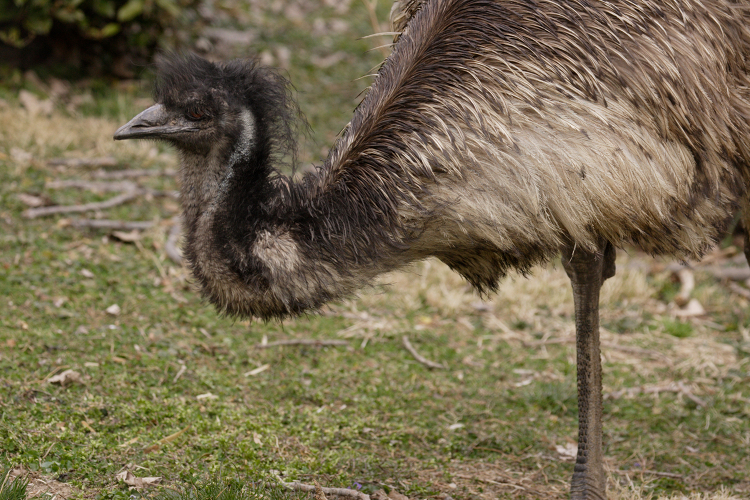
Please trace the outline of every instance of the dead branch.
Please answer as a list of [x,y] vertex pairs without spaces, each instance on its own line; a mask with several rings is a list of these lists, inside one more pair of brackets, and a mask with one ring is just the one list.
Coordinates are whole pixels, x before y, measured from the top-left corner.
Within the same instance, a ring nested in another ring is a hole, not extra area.
[[303,345],[306,346],[344,346],[349,345],[349,342],[344,340],[328,340],[306,339],[290,339],[258,344],[256,344],[256,348],[262,349],[267,348],[281,346]]
[[441,364],[427,359],[420,355],[412,345],[406,336],[402,336],[402,342],[407,351],[419,362],[429,368],[440,369],[446,369],[447,367]]
[[59,205],[46,207],[42,207],[29,209],[23,212],[24,218],[33,218],[63,213],[71,213],[91,211],[102,210],[114,207],[128,202],[144,193],[140,191],[130,191],[121,194],[102,202],[96,202],[79,205]]
[[292,482],[281,482],[282,486],[291,490],[310,492],[315,492],[317,487],[326,495],[334,495],[355,498],[361,500],[370,500],[370,496],[355,490],[344,488],[334,488],[322,487],[315,485],[304,484],[297,481]]
[[[653,358],[661,358],[671,363],[671,360],[665,355],[657,351],[629,346],[625,346],[620,344],[609,342],[601,342],[600,346],[609,349],[617,350],[628,353],[644,355]],[[577,340],[573,337],[567,338],[552,338],[542,341],[522,341],[523,346],[529,348],[537,347],[555,344],[575,344]]]
[[667,270],[674,273],[678,273],[684,269],[692,269],[696,271],[709,273],[715,278],[719,280],[744,281],[750,278],[750,267],[744,264],[744,254],[741,261],[733,259],[731,262],[738,265],[706,265],[698,264],[689,268],[686,267],[682,264],[674,263],[667,266]]
[[78,228],[110,229],[113,230],[142,230],[152,228],[155,222],[151,221],[129,221],[98,219],[72,219],[67,225]]
[[510,480],[503,478],[499,481],[489,479],[476,476],[472,476],[460,474],[453,474],[454,477],[465,479],[474,480],[485,483],[490,484],[504,486],[509,486],[518,490],[522,490],[526,492],[527,488],[519,484],[511,482]]
[[711,274],[718,279],[725,279],[733,281],[745,281],[750,278],[750,267],[733,267],[713,266],[709,266],[704,268],[699,268],[699,270],[705,271]]
[[62,180],[58,181],[52,181],[46,184],[46,188],[53,189],[78,188],[90,190],[96,192],[128,192],[135,191],[142,195],[150,195],[156,197],[170,197],[177,198],[180,194],[175,191],[164,191],[147,188],[142,188],[133,182],[129,181],[113,181],[115,182],[99,181],[71,180]]
[[640,474],[645,474],[652,475],[660,477],[675,478],[682,478],[685,476],[678,474],[674,473],[657,471],[644,469],[645,470],[614,470],[613,472],[621,475]]
[[181,266],[183,260],[181,252],[178,248],[177,245],[181,232],[181,220],[178,216],[173,219],[173,224],[170,228],[165,246],[165,252],[172,261]]
[[59,158],[51,159],[46,163],[51,166],[63,166],[76,168],[87,167],[112,167],[117,166],[118,162],[114,157],[104,157],[100,158]]
[[750,290],[730,281],[726,283],[726,286],[733,292],[747,299],[750,299]]
[[98,192],[125,192],[138,190],[138,186],[133,181],[117,181],[113,182],[99,181],[90,181],[73,179],[75,180],[59,180],[47,182],[45,187],[49,189],[61,189],[72,188],[85,189]]
[[683,308],[690,300],[690,296],[695,286],[695,278],[692,270],[688,268],[682,268],[676,273],[681,285],[679,293],[674,298],[674,303]]
[[698,406],[706,408],[708,404],[700,398],[694,395],[691,390],[681,382],[673,383],[667,386],[636,387],[626,388],[617,391],[609,392],[604,396],[608,399],[618,399],[623,396],[633,397],[640,394],[655,394],[657,395],[663,392],[670,392],[677,393],[691,400]]
[[156,169],[134,169],[130,170],[109,171],[101,170],[94,172],[93,177],[96,179],[111,179],[116,180],[121,179],[141,177],[152,176],[164,176],[173,177],[177,175],[177,171],[172,169],[166,169],[162,170]]

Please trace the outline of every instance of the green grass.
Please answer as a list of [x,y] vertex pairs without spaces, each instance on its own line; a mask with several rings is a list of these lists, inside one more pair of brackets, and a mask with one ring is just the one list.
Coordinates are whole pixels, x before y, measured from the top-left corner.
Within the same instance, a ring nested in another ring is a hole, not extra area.
[[[123,168],[175,168],[171,151],[154,143],[113,143],[111,132],[149,103],[146,83],[78,82],[50,117],[28,115],[17,102],[18,89],[28,88],[43,98],[46,93],[12,71],[0,89],[0,232],[0,467],[23,467],[33,485],[72,485],[71,497],[125,499],[134,494],[152,495],[154,488],[133,492],[115,476],[126,469],[139,477],[161,477],[162,498],[218,498],[217,489],[229,498],[293,498],[297,495],[271,486],[282,480],[336,487],[395,490],[414,498],[565,498],[573,465],[556,451],[574,440],[577,427],[574,345],[569,342],[573,326],[570,288],[560,265],[538,269],[530,279],[507,280],[485,308],[459,278],[433,260],[392,276],[357,297],[326,307],[322,313],[279,323],[236,321],[220,317],[192,291],[190,276],[166,257],[164,247],[170,220],[179,210],[170,198],[143,199],[101,213],[104,218],[157,221],[135,244],[120,242],[107,231],[77,230],[66,225],[67,216],[27,220],[18,193],[45,195],[61,205],[108,199],[112,194],[46,188],[48,180],[91,179],[91,170],[49,166],[49,158],[115,156]],[[643,493],[713,492],[723,487],[740,499],[750,494],[750,320],[747,301],[702,274],[694,294],[710,316],[675,320],[668,304],[678,291],[668,275],[628,264],[646,259],[634,252],[618,256],[618,275],[605,285],[602,301],[605,407],[605,452],[613,486],[630,478]],[[313,131],[299,155],[303,165],[320,160],[348,119],[367,80],[354,81],[379,63],[380,53],[364,53],[380,41],[357,39],[372,31],[364,5],[354,1],[344,15],[326,6],[313,6],[303,20],[294,23],[268,8],[250,6],[235,17],[258,31],[256,51],[276,54],[280,45],[290,50],[289,74]],[[264,340],[304,338],[349,340],[346,347],[257,347]],[[424,356],[449,366],[432,372],[411,358],[400,343],[404,334]],[[313,35],[315,19],[346,21],[346,30]],[[69,369],[79,372],[81,380],[64,386],[48,383],[50,377]],[[176,190],[173,178],[141,178],[142,185],[159,190]],[[345,58],[328,68],[316,66],[312,59],[341,51]],[[705,406],[668,387],[681,381]],[[33,155],[30,161],[19,160],[15,147]],[[105,312],[113,303],[121,307],[118,316]],[[389,6],[382,4],[377,13],[384,21]]]
[[11,470],[2,471],[0,468],[0,500],[26,500],[27,481],[23,478],[19,477],[10,477]]

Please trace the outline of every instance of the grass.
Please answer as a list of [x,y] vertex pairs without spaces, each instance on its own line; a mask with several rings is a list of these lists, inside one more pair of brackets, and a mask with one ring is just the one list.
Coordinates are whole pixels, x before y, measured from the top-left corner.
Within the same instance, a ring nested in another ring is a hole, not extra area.
[[[76,83],[50,116],[30,114],[17,102],[22,87],[45,99],[48,90],[12,74],[0,88],[0,265],[0,467],[16,467],[30,479],[28,494],[55,493],[59,498],[116,499],[152,494],[154,487],[132,492],[116,475],[127,469],[138,477],[160,477],[163,494],[175,498],[213,498],[214,487],[236,498],[294,498],[294,494],[259,486],[294,480],[331,487],[358,487],[366,493],[395,490],[412,498],[566,498],[572,464],[560,450],[574,442],[577,425],[572,295],[560,264],[537,269],[532,277],[506,279],[497,295],[482,300],[437,260],[386,277],[358,297],[325,307],[321,313],[279,323],[235,321],[220,317],[193,292],[188,274],[164,255],[169,221],[179,210],[172,198],[141,199],[98,215],[106,218],[157,222],[134,242],[123,242],[106,231],[73,229],[65,216],[25,220],[19,193],[47,196],[60,205],[103,200],[112,194],[46,188],[48,180],[92,178],[90,169],[50,166],[47,159],[114,156],[123,168],[175,168],[175,159],[170,150],[153,143],[113,143],[111,133],[149,102],[147,84]],[[671,300],[678,291],[663,266],[632,251],[618,256],[618,275],[606,283],[602,295],[606,457],[612,498],[742,498],[750,495],[750,321],[747,299],[732,294],[710,276],[699,274],[694,295],[709,313],[701,318],[677,318]],[[251,23],[258,33],[256,49],[279,62],[288,48],[288,70],[313,130],[300,155],[303,166],[319,160],[347,120],[366,81],[353,81],[378,63],[379,53],[364,53],[379,41],[356,39],[372,31],[364,5],[353,1],[343,14],[335,7],[301,2],[302,18],[287,15],[290,3],[241,5],[232,23]],[[266,339],[347,339],[347,347],[257,347]],[[404,334],[424,356],[448,366],[447,370],[428,371],[401,347]],[[157,190],[177,189],[172,178],[141,178],[140,183]],[[80,380],[64,386],[48,381],[67,370],[79,372]],[[343,59],[329,67],[316,66],[311,60],[342,51]],[[382,4],[377,14],[385,20],[388,7]],[[106,312],[115,303],[121,309],[117,315]]]
[[11,472],[9,469],[5,471],[0,471],[0,500],[26,500],[27,481],[21,477],[11,477]]

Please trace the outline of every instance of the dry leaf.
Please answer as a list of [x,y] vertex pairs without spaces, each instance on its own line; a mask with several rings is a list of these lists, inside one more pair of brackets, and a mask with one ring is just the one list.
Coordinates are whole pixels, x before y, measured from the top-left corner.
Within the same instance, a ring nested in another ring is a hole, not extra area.
[[83,427],[93,434],[97,434],[97,432],[87,421],[83,420],[81,423]]
[[166,437],[147,447],[142,450],[146,453],[149,453],[158,450],[162,444],[170,443],[175,440],[179,437],[189,429],[190,429],[191,425],[189,425],[181,430]]
[[389,500],[388,496],[383,489],[380,489],[375,492],[371,495],[370,496],[371,500]]
[[25,90],[21,90],[18,97],[21,104],[32,115],[37,115],[42,114],[47,116],[51,115],[54,109],[53,102],[49,99],[41,100],[32,93]]
[[106,309],[106,312],[111,315],[116,316],[120,314],[121,313],[121,309],[118,304],[113,304]]
[[73,370],[66,370],[48,379],[48,383],[59,384],[63,386],[68,385],[72,383],[81,383],[81,374]]
[[706,314],[706,311],[697,299],[693,298],[687,304],[684,308],[675,311],[676,316],[685,318],[688,317],[702,316]]
[[258,375],[259,374],[264,371],[265,371],[270,368],[270,364],[265,364],[244,374],[245,377]]
[[133,230],[129,232],[119,231],[114,231],[110,234],[117,239],[123,242],[133,242],[141,240],[141,233],[137,230]]
[[558,445],[555,447],[556,451],[562,460],[566,460],[566,461],[575,459],[577,455],[578,449],[577,444],[569,443],[563,446]]
[[17,198],[24,204],[29,207],[34,208],[51,205],[51,201],[48,197],[42,196],[33,195],[26,193],[18,193]]
[[33,158],[32,154],[20,148],[14,146],[11,148],[10,153],[11,158],[15,163],[23,165],[30,163]]
[[146,486],[152,486],[157,484],[161,481],[162,477],[146,477],[140,478],[136,476],[131,472],[127,470],[119,473],[115,476],[117,480],[123,481],[124,483],[132,488],[141,489]]
[[392,500],[409,500],[409,498],[393,489],[388,493],[388,498]]

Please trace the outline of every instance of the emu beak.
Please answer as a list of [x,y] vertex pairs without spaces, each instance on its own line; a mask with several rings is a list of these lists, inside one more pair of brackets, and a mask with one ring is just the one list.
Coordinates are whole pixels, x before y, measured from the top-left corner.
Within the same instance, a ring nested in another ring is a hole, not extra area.
[[179,122],[183,121],[172,119],[171,115],[162,104],[155,104],[140,113],[116,131],[114,135],[115,140],[133,139],[142,138],[164,138],[169,135],[182,132],[189,132],[199,130],[195,127],[187,126]]

